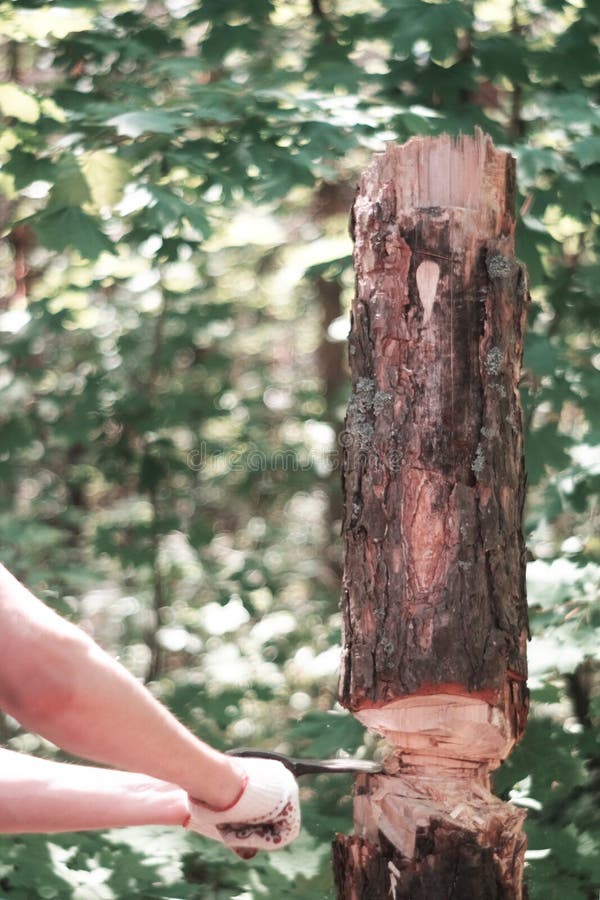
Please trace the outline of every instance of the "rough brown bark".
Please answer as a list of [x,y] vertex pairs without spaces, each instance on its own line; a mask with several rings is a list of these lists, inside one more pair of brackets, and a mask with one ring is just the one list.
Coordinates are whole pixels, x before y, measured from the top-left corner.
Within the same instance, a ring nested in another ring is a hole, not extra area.
[[[520,897],[524,840],[519,831],[522,815],[488,793],[489,772],[503,760],[523,731],[527,714],[525,556],[521,524],[524,493],[521,415],[518,390],[527,299],[526,275],[514,258],[514,161],[479,131],[475,137],[416,139],[378,155],[362,177],[353,209],[356,280],[350,349],[353,389],[344,432],[345,560],[342,605],[345,640],[339,698],[363,723],[385,735],[396,750],[385,774],[362,781],[355,803],[357,838],[338,837],[335,854],[340,898]],[[368,878],[369,889],[355,889],[362,865],[380,873]]]

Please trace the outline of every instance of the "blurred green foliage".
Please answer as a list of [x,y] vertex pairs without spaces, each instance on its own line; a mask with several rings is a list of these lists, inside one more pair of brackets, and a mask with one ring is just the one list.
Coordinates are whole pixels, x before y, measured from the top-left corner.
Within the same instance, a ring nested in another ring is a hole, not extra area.
[[[526,525],[530,553],[532,716],[527,736],[497,776],[497,790],[527,808],[531,854],[527,869],[530,897],[590,900],[598,895],[599,694],[598,655],[600,547],[599,296],[600,119],[598,61],[600,9],[586,0],[448,2],[352,0],[183,0],[120,2],[0,2],[1,224],[0,325],[0,531],[4,562],[46,601],[90,630],[199,734],[221,747],[250,743],[310,755],[377,752],[373,739],[334,703],[339,644],[340,500],[336,445],[348,390],[343,337],[352,284],[346,224],[354,183],[372,153],[389,140],[482,127],[517,156],[519,196],[518,250],[530,273],[533,301],[523,383],[530,488]],[[220,847],[165,829],[0,840],[0,897],[24,898],[333,898],[328,846],[335,831],[351,829],[350,779],[311,778],[303,782],[305,830],[293,849],[241,864]],[[1,738],[15,749],[51,755],[56,749],[7,720]]]

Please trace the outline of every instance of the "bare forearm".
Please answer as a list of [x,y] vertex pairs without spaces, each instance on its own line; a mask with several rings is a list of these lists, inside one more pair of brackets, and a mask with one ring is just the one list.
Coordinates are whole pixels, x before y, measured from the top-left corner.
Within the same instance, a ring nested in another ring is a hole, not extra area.
[[230,760],[196,738],[127,671],[80,630],[52,612],[0,565],[0,701],[5,709],[26,727],[39,732],[64,749],[85,758],[129,771],[140,772],[180,786],[192,795],[213,806],[225,806],[234,801],[241,788],[241,775]]
[[160,779],[177,784],[209,804],[226,805],[240,790],[230,760],[196,738],[125,669],[93,644],[88,651],[84,668],[85,672],[70,702],[61,709],[56,710],[44,729],[45,735],[60,746],[82,757],[128,770],[142,771]]
[[7,750],[0,750],[0,833],[45,833],[108,828],[150,824],[183,825],[189,814],[186,794],[181,788],[141,774],[52,762],[27,756]]

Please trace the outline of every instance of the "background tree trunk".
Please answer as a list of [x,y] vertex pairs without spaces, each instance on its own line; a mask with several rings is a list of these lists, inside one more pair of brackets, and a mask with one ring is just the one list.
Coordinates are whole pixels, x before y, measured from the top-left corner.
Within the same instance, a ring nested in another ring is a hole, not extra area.
[[521,526],[524,491],[521,415],[518,388],[528,293],[525,273],[514,258],[514,160],[478,131],[475,137],[416,139],[378,155],[362,177],[353,209],[356,281],[350,348],[353,388],[344,432],[345,560],[343,591],[344,652],[340,689],[341,702],[369,727],[385,735],[394,750],[383,775],[366,777],[357,782],[355,804],[356,837],[338,836],[333,854],[339,898],[458,898],[520,898],[525,840],[520,830],[523,814],[489,794],[489,773],[505,758],[524,730],[527,713],[525,555]]

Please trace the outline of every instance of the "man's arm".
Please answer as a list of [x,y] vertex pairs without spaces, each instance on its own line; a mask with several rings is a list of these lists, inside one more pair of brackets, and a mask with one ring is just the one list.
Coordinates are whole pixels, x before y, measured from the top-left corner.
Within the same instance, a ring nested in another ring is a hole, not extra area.
[[142,774],[60,763],[36,758],[0,748],[0,833],[45,833],[112,828],[137,825],[184,825],[190,817],[186,792],[180,788]]
[[0,706],[26,727],[41,734],[62,748],[82,757],[132,772],[141,772],[165,782],[177,785],[205,804],[221,809],[235,802],[243,789],[243,773],[232,759],[201,742],[161,704],[121,665],[107,654],[85,633],[50,610],[0,564]]

